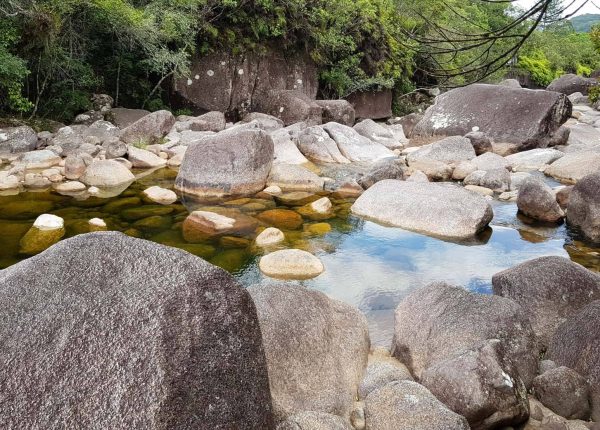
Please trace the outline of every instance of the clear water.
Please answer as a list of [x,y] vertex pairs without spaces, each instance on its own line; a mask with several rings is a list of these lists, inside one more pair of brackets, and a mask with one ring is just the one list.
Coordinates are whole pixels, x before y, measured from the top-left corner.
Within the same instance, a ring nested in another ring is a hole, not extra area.
[[[352,200],[333,200],[337,217],[324,221],[306,221],[298,230],[285,231],[287,240],[283,247],[294,247],[309,250],[320,257],[327,271],[317,278],[298,283],[324,292],[333,297],[358,307],[368,317],[373,345],[390,345],[393,329],[393,313],[396,306],[405,295],[417,288],[433,281],[445,281],[482,293],[490,293],[493,274],[530,259],[547,255],[555,255],[567,257],[595,271],[600,271],[600,248],[580,241],[565,225],[551,226],[537,224],[517,215],[515,203],[492,202],[495,216],[489,229],[468,243],[454,243],[362,220],[348,213]],[[168,169],[162,169],[140,178],[119,196],[108,199],[91,198],[80,200],[48,191],[0,197],[0,268],[7,267],[27,257],[19,255],[19,241],[35,220],[37,212],[54,213],[64,218],[68,237],[87,232],[87,220],[98,216],[107,222],[109,229],[121,231],[192,252],[229,271],[245,286],[274,281],[260,274],[257,262],[263,252],[251,243],[256,234],[230,240],[217,239],[198,244],[187,244],[181,234],[181,221],[198,205],[176,203],[169,214],[160,215],[160,222],[152,228],[139,228],[139,219],[133,220],[126,210],[133,207],[153,210],[157,205],[141,201],[141,191],[152,184],[172,188],[176,172]],[[325,234],[311,233],[307,227],[318,222],[330,223],[331,231]],[[248,216],[257,216],[260,211],[251,206],[237,205]],[[263,202],[267,208],[285,207],[273,201],[254,199],[251,203]],[[115,211],[115,203],[130,199],[130,205]],[[30,212],[21,212],[25,206]]]

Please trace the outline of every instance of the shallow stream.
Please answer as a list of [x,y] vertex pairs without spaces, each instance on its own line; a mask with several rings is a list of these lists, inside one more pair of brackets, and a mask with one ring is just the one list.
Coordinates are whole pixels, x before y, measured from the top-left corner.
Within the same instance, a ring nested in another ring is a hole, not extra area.
[[[283,228],[287,242],[281,246],[304,249],[314,253],[323,261],[326,271],[316,279],[300,282],[305,286],[317,289],[357,307],[367,315],[373,344],[389,346],[393,330],[393,311],[403,296],[418,287],[434,281],[445,281],[483,293],[491,293],[491,278],[493,274],[527,260],[546,255],[557,255],[570,258],[590,269],[600,272],[600,248],[582,242],[565,225],[555,226],[536,224],[518,215],[515,203],[492,202],[495,215],[490,227],[477,238],[466,243],[454,243],[362,220],[348,213],[353,200],[332,198],[337,216],[326,220],[305,220],[297,229]],[[191,244],[183,240],[181,224],[191,210],[207,206],[189,202],[163,206],[144,200],[142,191],[153,184],[172,189],[177,172],[166,168],[142,176],[119,195],[108,199],[95,197],[85,198],[62,196],[51,191],[27,192],[16,195],[0,195],[0,268],[5,268],[25,258],[19,254],[19,241],[40,213],[53,213],[65,219],[66,238],[89,231],[88,219],[102,218],[111,230],[116,230],[191,252],[229,271],[245,286],[274,281],[260,274],[257,262],[264,251],[252,244],[257,231],[271,224],[260,221],[254,231],[238,236],[228,236]],[[263,212],[275,208],[297,210],[298,205],[261,195],[261,198],[243,199],[220,203],[219,208],[256,218]]]

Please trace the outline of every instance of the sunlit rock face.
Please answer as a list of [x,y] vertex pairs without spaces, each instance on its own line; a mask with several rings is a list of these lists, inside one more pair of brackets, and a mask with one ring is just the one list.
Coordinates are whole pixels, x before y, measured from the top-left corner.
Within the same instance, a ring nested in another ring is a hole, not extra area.
[[447,136],[464,135],[472,131],[474,127],[487,134],[493,141],[516,144],[522,149],[548,146],[554,134],[571,115],[572,104],[564,94],[550,91],[521,89],[495,85],[474,84],[466,87],[454,89],[437,97],[435,104],[428,109],[423,118],[413,129],[412,136],[427,137],[437,135]]

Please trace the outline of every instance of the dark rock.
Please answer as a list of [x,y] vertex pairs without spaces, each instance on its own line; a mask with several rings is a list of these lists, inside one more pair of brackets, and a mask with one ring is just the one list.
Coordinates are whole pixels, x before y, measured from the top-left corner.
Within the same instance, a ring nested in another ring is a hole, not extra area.
[[356,119],[386,119],[392,116],[392,90],[383,90],[381,91],[359,91],[352,94],[346,98],[352,105],[354,107]]
[[502,426],[519,424],[527,420],[529,413],[529,406],[527,398],[527,391],[510,356],[507,355],[501,341],[497,339],[485,341],[471,349],[434,364],[423,372],[421,382],[441,401],[453,411],[465,417],[473,430],[495,429]]
[[559,365],[571,368],[587,379],[590,389],[592,412],[592,418],[595,422],[600,420],[600,300],[596,300],[583,308],[560,326],[555,333],[549,347],[547,357]]
[[520,186],[517,201],[517,206],[520,211],[527,216],[536,220],[553,223],[562,221],[564,214],[557,201],[553,190],[542,180],[539,177],[531,176],[524,181]]
[[387,159],[379,162],[367,173],[362,177],[357,180],[363,189],[368,189],[376,183],[386,179],[392,179],[405,180],[405,174],[406,164],[399,159]]
[[340,123],[352,127],[355,122],[355,112],[353,107],[347,100],[316,100],[316,102],[322,109],[322,119],[323,123],[332,122]]
[[128,144],[142,143],[149,144],[158,143],[160,139],[164,137],[169,132],[176,121],[175,117],[169,111],[161,110],[152,113],[143,117],[127,127],[123,130],[120,137],[122,141]]
[[418,379],[426,369],[457,354],[474,347],[483,341],[491,339],[500,339],[507,356],[511,357],[518,371],[518,375],[510,375],[515,379],[519,376],[528,387],[537,374],[538,366],[538,358],[534,334],[526,314],[520,306],[511,300],[496,296],[489,296],[472,293],[460,288],[441,283],[433,283],[412,293],[401,302],[395,312],[395,325],[392,355],[408,366],[414,376]]
[[274,116],[282,120],[285,126],[288,126],[300,122],[304,122],[308,125],[318,125],[322,123],[322,110],[321,106],[303,92],[295,90],[280,90],[278,91],[272,91],[257,102],[257,110]]
[[223,428],[273,428],[266,363],[255,308],[249,295],[225,272],[188,253],[116,233],[83,234],[61,242],[38,255],[0,272],[0,315],[3,322],[0,331],[1,350],[0,387],[3,397],[0,420],[5,428],[142,428],[146,429]]
[[367,361],[370,344],[366,319],[359,311],[346,304],[330,299],[323,293],[302,287],[282,284],[252,286],[248,290],[256,305],[259,318],[267,361],[275,418],[278,423],[302,411],[324,412],[334,414],[348,420]]
[[585,77],[573,74],[566,74],[554,80],[547,88],[548,91],[553,91],[565,94],[567,96],[572,94],[578,92],[584,95],[587,95],[590,88],[598,84],[598,80],[593,78],[585,78]]
[[536,396],[542,404],[550,409],[557,414],[568,419],[580,419],[584,420],[589,418],[590,411],[589,396],[589,388],[586,379],[573,370],[563,366],[548,371],[541,375],[536,377],[533,382],[533,388]]
[[534,259],[493,275],[492,282],[494,294],[514,300],[522,307],[528,315],[541,347],[547,347],[556,329],[568,318],[574,315],[584,306],[594,300],[600,299],[600,276],[565,258],[553,256]]
[[435,104],[427,110],[422,121],[415,126],[411,137],[421,136],[426,137],[436,135],[465,135],[477,127],[495,141],[520,145],[520,150],[538,147],[545,147],[554,132],[570,117],[572,106],[566,95],[548,91],[538,91],[511,88],[497,85],[475,84],[465,87],[454,89],[437,97]]
[[182,77],[174,82],[174,92],[186,105],[199,112],[219,111],[234,119],[240,118],[255,109],[257,103],[273,91],[290,90],[300,91],[312,99],[316,97],[318,86],[318,76],[317,67],[306,53],[291,54],[281,51],[269,50],[263,53],[246,52],[242,54],[234,54],[223,51],[196,57],[192,61],[190,78]]
[[492,140],[485,133],[478,131],[473,131],[465,135],[465,138],[469,139],[477,155],[481,155],[481,154],[493,151]]
[[176,188],[185,193],[200,197],[217,197],[253,194],[264,189],[273,161],[274,148],[272,139],[267,133],[261,130],[244,130],[240,131],[234,130],[226,130],[216,135],[207,137],[203,140],[202,144],[190,146],[186,152],[175,183]]
[[113,108],[108,115],[110,119],[115,125],[121,129],[123,129],[134,123],[150,113],[149,111],[142,109]]
[[585,237],[594,242],[600,242],[600,172],[586,176],[577,182],[570,194],[567,210],[567,220],[570,225],[579,229]]
[[465,418],[451,411],[428,390],[418,383],[410,381],[396,381],[388,384],[372,392],[365,401],[367,430],[395,430],[399,429],[422,430],[466,430],[470,428]]

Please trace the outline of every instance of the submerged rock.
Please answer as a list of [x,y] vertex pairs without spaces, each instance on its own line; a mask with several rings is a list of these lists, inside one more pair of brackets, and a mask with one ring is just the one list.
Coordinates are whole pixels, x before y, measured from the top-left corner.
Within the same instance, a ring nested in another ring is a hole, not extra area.
[[533,328],[541,347],[547,347],[556,329],[568,318],[576,314],[580,308],[594,300],[600,300],[600,276],[565,258],[553,256],[534,259],[498,273],[493,276],[492,283],[494,294],[514,300],[527,312]]
[[35,255],[45,250],[59,241],[65,235],[64,220],[56,215],[47,214],[43,214],[37,217],[33,225],[20,241],[20,248],[19,253],[27,255]]
[[395,180],[385,180],[375,184],[359,197],[352,207],[352,213],[383,223],[426,234],[448,238],[458,239],[471,237],[485,228],[489,223],[493,216],[492,208],[484,198],[459,187],[438,184],[414,182],[406,182]]
[[321,292],[302,287],[283,284],[254,285],[248,289],[257,307],[267,361],[275,421],[282,421],[304,411],[322,412],[337,415],[348,422],[350,413],[366,364],[370,343],[366,319],[358,310],[344,303],[331,299]]
[[4,322],[0,328],[1,351],[0,386],[5,396],[0,421],[9,428],[54,428],[58,423],[66,428],[139,428],[150,429],[179,428],[273,428],[267,369],[256,310],[250,296],[225,272],[188,253],[116,233],[103,232],[82,235],[61,242],[43,253],[0,272],[0,315]]

